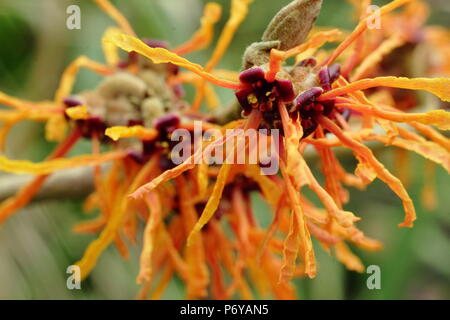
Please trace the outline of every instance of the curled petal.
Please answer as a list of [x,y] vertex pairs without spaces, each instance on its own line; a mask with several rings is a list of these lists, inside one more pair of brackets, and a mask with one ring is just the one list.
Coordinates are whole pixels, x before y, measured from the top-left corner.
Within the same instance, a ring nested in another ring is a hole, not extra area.
[[300,195],[294,186],[283,162],[281,162],[281,171],[286,182],[289,199],[292,209],[292,216],[288,236],[286,237],[283,249],[283,264],[282,266],[279,280],[281,283],[289,281],[293,274],[297,257],[297,253],[300,252],[300,256],[305,267],[305,272],[310,278],[314,278],[316,276],[317,268],[314,251],[308,227],[306,223],[302,204],[301,203]]
[[[81,260],[76,263],[80,268],[81,272],[81,280],[87,277],[95,266],[100,255],[115,238],[119,230],[123,225],[124,220],[130,204],[130,198],[123,197],[117,206],[113,206],[112,214],[109,218],[106,226],[98,238],[91,243],[86,250]],[[150,176],[154,176],[155,172],[159,169],[159,162],[156,157],[155,157],[142,168],[133,180],[131,184],[127,189],[127,193],[134,191],[140,185]]]
[[293,276],[296,265],[297,256],[300,249],[301,242],[299,232],[299,222],[294,211],[291,214],[291,220],[289,226],[289,231],[287,236],[284,242],[283,249],[283,264],[281,270],[279,282],[284,283],[289,282]]
[[240,89],[241,84],[230,81],[217,78],[212,74],[204,70],[202,66],[191,62],[179,56],[178,55],[163,48],[152,48],[150,47],[142,41],[134,37],[124,34],[120,34],[116,33],[103,41],[111,42],[117,46],[128,52],[134,51],[148,58],[157,64],[164,63],[171,63],[187,69],[197,74],[206,80],[216,85],[231,89]]
[[334,228],[335,233],[340,237],[347,239],[352,242],[357,246],[365,250],[374,251],[381,250],[383,247],[382,243],[379,241],[365,236],[363,232],[356,228],[357,227],[344,228],[338,225],[337,224]]
[[16,111],[4,110],[0,110],[0,121],[3,121],[5,123],[15,123],[26,119],[36,121],[45,121],[54,116],[55,116],[55,112],[43,110],[24,110]]
[[361,143],[352,138],[351,136],[344,132],[332,121],[322,116],[323,117],[318,118],[318,122],[326,129],[333,133],[344,145],[351,149],[358,156],[358,160],[363,161],[374,170],[379,178],[386,183],[397,196],[402,200],[405,212],[404,222],[399,225],[401,227],[413,227],[413,222],[416,218],[415,209],[412,201],[400,180],[391,174],[375,157],[370,149]]
[[150,213],[145,229],[144,233],[143,248],[141,253],[140,262],[140,269],[139,274],[136,281],[139,284],[145,281],[150,281],[152,274],[152,256],[153,252],[155,235],[157,227],[160,222],[162,217],[161,206],[157,193],[153,192],[145,196],[145,201],[149,209]]
[[428,126],[419,123],[413,122],[414,123],[409,123],[410,125],[434,142],[446,149],[446,150],[450,152],[450,139],[449,139],[445,136],[436,130]]
[[403,139],[398,138],[392,141],[385,137],[376,134],[374,138],[385,143],[393,145],[403,149],[408,150],[415,152],[428,159],[440,165],[450,174],[450,156],[449,152],[437,144],[433,142],[427,141],[415,141]]
[[197,184],[198,190],[198,196],[199,198],[203,198],[206,194],[208,186],[208,165],[205,163],[201,163],[203,164],[198,165],[196,177]]
[[55,99],[56,103],[63,103],[66,97],[70,95],[75,82],[77,73],[82,67],[87,68],[99,74],[108,75],[114,72],[114,69],[110,68],[110,67],[97,62],[90,59],[85,56],[81,56],[77,58],[65,69],[61,78],[59,86],[55,94]]

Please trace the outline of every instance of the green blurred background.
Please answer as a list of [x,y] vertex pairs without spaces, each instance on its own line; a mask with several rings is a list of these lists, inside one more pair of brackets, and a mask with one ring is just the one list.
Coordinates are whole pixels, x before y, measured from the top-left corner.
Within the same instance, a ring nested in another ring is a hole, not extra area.
[[[355,249],[366,265],[378,265],[381,269],[381,290],[369,290],[366,285],[367,275],[347,271],[316,244],[316,252],[319,262],[319,276],[313,280],[296,280],[300,298],[307,299],[450,299],[450,178],[442,168],[437,175],[439,208],[431,213],[422,207],[420,200],[424,177],[422,158],[411,155],[412,180],[408,190],[416,205],[418,219],[413,229],[400,229],[396,226],[404,218],[401,203],[383,183],[377,181],[364,192],[351,190],[351,200],[346,208],[360,215],[364,219],[358,224],[366,234],[383,241],[385,248],[382,252],[368,253]],[[113,247],[108,248],[101,257],[93,273],[82,285],[82,290],[69,291],[66,287],[66,268],[81,257],[88,243],[93,240],[94,236],[72,234],[71,229],[76,222],[91,218],[81,213],[81,201],[56,199],[35,202],[15,215],[0,227],[0,299],[133,299],[139,288],[135,283],[138,266],[139,246],[132,247],[129,261],[124,261]],[[43,100],[52,98],[64,66],[81,54],[103,62],[100,40],[105,27],[115,24],[89,0],[1,0],[0,5],[0,91],[30,100]],[[205,0],[126,0],[114,2],[129,19],[139,36],[167,40],[174,46],[182,43],[197,29]],[[240,68],[241,54],[247,45],[258,40],[270,19],[289,0],[255,0],[251,6],[249,15],[239,30],[231,46],[219,67],[235,70]],[[55,145],[44,141],[42,125],[25,122],[14,128],[8,139],[6,154],[11,157],[42,160]],[[326,0],[317,24],[351,29],[354,25],[351,8],[345,0]],[[450,27],[450,4],[448,0],[430,0],[432,11],[430,23]],[[66,7],[74,3],[81,7],[82,30],[66,30]],[[88,71],[80,71],[74,92],[94,87],[100,78]],[[184,290],[181,282],[175,278],[164,295],[166,299],[184,298]],[[375,152],[390,170],[394,168],[392,149],[384,148]],[[264,203],[254,196],[256,210],[263,223],[270,223],[270,216]],[[188,56],[191,60],[201,63],[207,61],[212,50],[208,49]],[[224,15],[215,32],[221,30],[228,15],[230,0],[215,0],[224,6]],[[74,154],[90,150],[89,142],[78,143]],[[223,103],[233,99],[232,91],[219,91]],[[353,166],[353,160],[344,158],[346,165]],[[384,1],[373,1],[378,5]],[[316,168],[315,161],[309,161]]]

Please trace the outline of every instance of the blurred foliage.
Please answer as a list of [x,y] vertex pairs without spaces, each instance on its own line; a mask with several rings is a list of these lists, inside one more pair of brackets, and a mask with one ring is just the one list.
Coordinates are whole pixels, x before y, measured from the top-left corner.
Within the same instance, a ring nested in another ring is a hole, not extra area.
[[[355,249],[366,265],[380,265],[382,273],[382,290],[368,290],[366,284],[368,275],[349,272],[316,244],[315,248],[319,263],[319,276],[313,280],[306,279],[296,280],[300,298],[313,299],[450,299],[450,178],[443,170],[439,169],[437,177],[439,207],[430,213],[421,206],[420,199],[424,179],[423,172],[424,160],[411,155],[412,179],[409,191],[416,204],[418,219],[413,229],[400,229],[396,226],[403,218],[402,204],[382,183],[376,182],[364,192],[352,190],[348,208],[364,218],[360,223],[366,234],[384,241],[385,249],[380,252],[368,253]],[[0,227],[0,299],[132,299],[139,289],[135,282],[140,246],[131,246],[130,260],[124,261],[113,247],[107,248],[89,279],[82,283],[82,290],[66,290],[66,267],[81,257],[87,245],[96,236],[76,235],[70,231],[75,222],[90,218],[82,213],[80,200],[55,200],[35,203],[22,210]],[[1,0],[0,8],[0,91],[26,98],[48,99],[52,97],[59,77],[65,65],[81,54],[103,61],[100,40],[103,30],[114,23],[89,1],[31,0]],[[114,2],[129,19],[140,36],[167,40],[174,46],[183,42],[196,30],[205,0],[130,0]],[[235,70],[240,69],[241,55],[247,45],[259,39],[266,25],[277,10],[290,1],[254,0],[248,17],[241,27],[219,67]],[[17,126],[8,139],[7,153],[39,160],[49,153],[54,145],[43,141],[42,126],[26,124]],[[345,0],[327,0],[316,24],[351,29],[354,25],[351,8]],[[70,4],[80,4],[82,15],[82,30],[65,30],[65,8]],[[449,26],[448,2],[444,1],[431,1],[433,10],[431,22]],[[74,92],[94,87],[100,78],[87,71],[81,71]],[[255,195],[255,210],[263,226],[271,223],[267,206]],[[176,279],[170,285],[163,298],[168,299],[182,298],[184,294],[182,283]],[[384,149],[377,154],[390,170],[394,167],[391,149]],[[190,60],[201,63],[206,61],[212,52],[211,48],[189,55]],[[230,0],[217,0],[224,8],[224,16],[216,29],[216,35],[222,29],[229,10]],[[73,153],[88,152],[90,145],[86,142],[77,145]],[[219,92],[223,102],[232,100],[232,92],[225,90]],[[347,164],[350,168],[355,164],[349,159]],[[44,43],[50,43],[52,48],[45,47]]]

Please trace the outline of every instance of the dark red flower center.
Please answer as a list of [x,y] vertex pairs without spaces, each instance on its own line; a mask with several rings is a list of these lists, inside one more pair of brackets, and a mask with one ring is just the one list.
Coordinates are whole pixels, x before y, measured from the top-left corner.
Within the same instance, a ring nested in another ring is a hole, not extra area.
[[272,82],[268,82],[265,78],[265,74],[263,68],[256,67],[243,71],[240,75],[240,80],[242,84],[242,88],[236,92],[236,96],[243,109],[245,114],[249,114],[254,109],[258,109],[263,112],[266,112],[276,110],[279,102],[291,102],[295,97],[293,86],[291,80],[286,80],[278,79]]
[[[243,88],[236,92],[236,96],[243,110],[243,116],[249,115],[253,109],[257,109],[262,112],[263,120],[261,127],[269,129],[274,128],[282,129],[280,117],[278,110],[279,103],[284,103],[289,109],[289,113],[292,118],[300,117],[304,133],[303,137],[307,137],[315,131],[318,125],[316,118],[321,115],[334,119],[334,112],[340,112],[346,116],[346,110],[335,110],[335,100],[318,101],[318,99],[323,93],[332,89],[332,84],[340,77],[340,68],[339,64],[335,64],[328,67],[324,67],[318,72],[317,77],[320,86],[310,88],[301,93],[295,98],[294,86],[290,80],[278,79],[272,82],[268,82],[265,78],[265,73],[263,69],[259,67],[252,68],[244,71],[240,74],[240,80]],[[300,66],[314,67],[316,64],[314,57],[300,62]]]

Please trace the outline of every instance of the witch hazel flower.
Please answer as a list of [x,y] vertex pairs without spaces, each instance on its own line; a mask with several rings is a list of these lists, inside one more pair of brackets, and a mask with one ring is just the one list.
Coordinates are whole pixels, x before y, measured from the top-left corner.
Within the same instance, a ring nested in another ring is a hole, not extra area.
[[[352,213],[342,210],[348,199],[344,184],[362,188],[377,177],[386,183],[402,200],[406,215],[402,226],[411,227],[416,217],[412,201],[401,182],[378,161],[364,142],[373,139],[391,143],[400,148],[407,148],[446,166],[442,159],[450,156],[435,139],[427,142],[434,145],[432,154],[425,153],[423,143],[407,144],[414,139],[419,139],[413,131],[407,133],[398,126],[399,122],[428,125],[432,124],[441,129],[449,129],[449,114],[441,110],[420,114],[410,114],[376,105],[365,96],[363,90],[380,86],[416,90],[426,90],[445,100],[449,100],[448,89],[449,79],[401,78],[389,76],[350,82],[340,75],[339,65],[333,64],[367,29],[366,16],[360,22],[354,31],[324,60],[316,62],[312,59],[291,67],[282,66],[286,59],[300,55],[309,49],[317,49],[327,42],[335,41],[342,36],[337,29],[314,34],[308,41],[280,50],[284,43],[295,30],[287,30],[285,36],[278,34],[278,38],[265,38],[266,42],[275,42],[255,45],[247,54],[248,62],[243,65],[254,65],[240,74],[239,83],[234,84],[217,79],[213,74],[205,74],[205,70],[184,60],[177,62],[214,84],[237,90],[236,95],[245,115],[249,113],[246,128],[257,128],[266,122],[272,125],[275,119],[281,122],[283,133],[280,154],[282,180],[277,180],[288,196],[287,207],[291,213],[290,231],[285,240],[284,260],[281,277],[283,281],[295,274],[295,262],[298,254],[306,275],[314,277],[316,273],[314,252],[310,238],[312,234],[336,249],[338,258],[351,269],[362,270],[361,265],[343,241],[333,242],[334,236],[342,237],[370,250],[380,249],[380,244],[364,236],[353,224],[359,219]],[[328,216],[324,224],[312,222],[306,213],[308,203],[299,192],[305,186],[311,188],[321,199]],[[306,164],[302,154],[309,144],[319,153],[326,182],[324,188],[319,184]],[[346,173],[331,149],[340,146],[348,147],[355,155],[359,163],[354,174]],[[186,163],[167,172],[140,189],[133,195],[140,197],[164,182],[191,168]],[[217,206],[217,200],[223,189],[219,187],[214,190],[214,198],[206,206],[192,234],[196,234],[209,220]],[[124,50],[140,49],[140,44],[129,38],[121,36],[111,40]],[[393,1],[381,9],[382,15],[390,12],[410,1]],[[156,62],[162,52],[141,49],[140,53]],[[216,186],[223,184],[229,174],[227,166],[222,166]],[[354,119],[360,119],[361,128],[351,127],[347,120],[349,109]],[[305,3],[316,4],[321,1],[294,1],[289,9],[305,7]],[[386,136],[373,133],[376,123],[388,130]],[[277,19],[283,23],[287,10],[282,10]],[[164,53],[169,61],[176,61],[180,59],[168,53]],[[271,198],[276,204],[280,199],[272,194]],[[286,72],[290,77],[291,87],[285,79]],[[265,49],[255,54],[255,47]],[[432,132],[444,140],[446,139],[436,131]],[[391,139],[394,132],[398,135],[396,139]],[[426,134],[431,138],[431,130]]]
[[[400,111],[396,106],[376,102],[366,90],[387,87],[393,90],[427,91],[443,101],[450,101],[450,78],[413,78],[386,76],[352,79],[359,66],[374,65],[373,55],[353,55],[367,32],[367,16],[362,16],[353,32],[345,36],[340,30],[317,31],[308,36],[320,11],[322,0],[294,0],[276,15],[259,41],[249,46],[244,55],[244,70],[231,72],[216,69],[239,25],[248,13],[251,0],[232,0],[229,19],[208,62],[203,67],[182,57],[192,51],[202,49],[211,42],[215,23],[220,19],[221,7],[214,3],[206,4],[199,30],[188,41],[173,49],[139,39],[122,14],[106,0],[94,1],[116,21],[118,26],[107,30],[103,39],[106,66],[82,57],[65,72],[54,102],[32,104],[1,94],[0,101],[17,109],[29,118],[48,121],[49,136],[64,138],[59,147],[42,163],[22,162],[0,157],[0,168],[12,172],[37,174],[36,179],[0,206],[0,220],[4,221],[32,199],[48,175],[57,170],[82,164],[95,166],[95,191],[86,199],[85,208],[99,208],[100,216],[75,226],[78,232],[99,234],[77,263],[84,279],[91,273],[104,249],[113,243],[125,258],[128,254],[127,240],[133,243],[142,238],[140,270],[136,280],[143,286],[139,297],[159,298],[175,274],[185,283],[187,298],[253,298],[255,294],[293,300],[297,296],[291,279],[298,277],[314,278],[319,271],[315,256],[316,249],[325,248],[350,270],[364,272],[364,264],[351,250],[349,244],[371,251],[382,249],[382,243],[365,235],[357,226],[360,217],[344,208],[350,200],[348,188],[363,189],[378,177],[402,200],[405,215],[400,227],[412,227],[416,217],[414,205],[403,183],[378,161],[367,142],[375,141],[419,154],[450,172],[449,139],[438,130],[450,130],[450,114],[443,110],[416,113]],[[172,146],[171,136],[178,128],[193,131],[193,119],[209,119],[199,108],[204,99],[211,108],[220,104],[214,90],[217,86],[234,91],[241,116],[221,126],[206,120],[204,125],[222,132],[231,128],[234,135],[204,141],[201,148],[178,166],[170,166],[167,162]],[[277,143],[280,147],[273,156],[279,163],[279,173],[268,175],[261,174],[261,164],[225,162],[221,165],[209,165],[195,160],[210,156],[233,139],[241,143],[225,151],[224,158],[231,160],[237,153],[248,154],[256,147],[246,142],[246,133],[261,128],[279,129],[280,133]],[[69,99],[76,70],[85,66],[106,77],[98,88],[80,96],[79,101]],[[250,199],[253,192],[258,192],[271,209],[273,220],[268,228],[261,228]],[[93,154],[61,159],[82,135],[92,140]],[[334,148],[344,148],[353,154],[357,162],[354,172],[345,171]],[[324,183],[313,173],[305,158],[306,149],[313,149],[317,153]],[[97,118],[106,128],[104,134],[114,141],[107,146],[113,151],[101,153]],[[415,0],[395,0],[382,7],[380,13],[386,15]],[[178,89],[185,84],[193,85],[197,92],[193,101],[183,101]],[[320,199],[321,205],[314,205],[304,191],[307,187]],[[127,62],[122,64],[117,47],[129,53]],[[103,175],[99,166],[105,162],[112,162],[111,168]],[[328,42],[339,42],[331,51],[322,48]],[[64,124],[73,130],[66,137],[61,129]],[[292,58],[298,61],[291,66],[285,62]],[[313,246],[312,237],[320,243],[320,247]],[[142,221],[144,233],[137,232]]]

